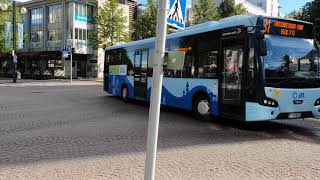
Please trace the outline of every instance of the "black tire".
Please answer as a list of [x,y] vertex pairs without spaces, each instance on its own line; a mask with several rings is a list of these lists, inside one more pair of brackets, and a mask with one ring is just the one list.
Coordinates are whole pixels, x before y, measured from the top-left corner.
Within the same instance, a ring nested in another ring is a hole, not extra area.
[[128,88],[125,86],[124,86],[121,91],[121,98],[124,102],[128,102],[129,101],[128,97],[129,93]]
[[193,112],[194,116],[197,120],[204,121],[208,121],[210,120],[212,116],[211,115],[211,106],[212,108],[210,101],[208,97],[203,95],[198,95],[200,96],[195,97],[193,103]]

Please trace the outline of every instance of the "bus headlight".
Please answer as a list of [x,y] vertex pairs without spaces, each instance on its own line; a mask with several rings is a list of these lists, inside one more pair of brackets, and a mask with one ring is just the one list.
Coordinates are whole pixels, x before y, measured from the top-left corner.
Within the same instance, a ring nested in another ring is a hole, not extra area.
[[316,100],[315,105],[315,106],[319,106],[320,104],[320,98]]
[[278,107],[278,105],[277,101],[274,100],[269,98],[265,98],[264,100],[263,98],[262,104],[265,106],[274,107]]

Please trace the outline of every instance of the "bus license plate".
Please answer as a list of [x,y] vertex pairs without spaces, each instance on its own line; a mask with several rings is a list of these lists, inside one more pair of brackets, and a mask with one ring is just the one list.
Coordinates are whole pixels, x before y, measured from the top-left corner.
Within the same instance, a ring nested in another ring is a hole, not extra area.
[[300,113],[290,113],[288,116],[289,119],[299,118],[303,115]]

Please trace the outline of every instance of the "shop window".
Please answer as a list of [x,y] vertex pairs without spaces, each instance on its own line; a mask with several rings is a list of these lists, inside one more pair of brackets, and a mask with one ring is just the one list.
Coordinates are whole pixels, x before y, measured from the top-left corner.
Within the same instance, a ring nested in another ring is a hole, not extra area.
[[55,60],[48,60],[48,67],[53,68],[55,67]]

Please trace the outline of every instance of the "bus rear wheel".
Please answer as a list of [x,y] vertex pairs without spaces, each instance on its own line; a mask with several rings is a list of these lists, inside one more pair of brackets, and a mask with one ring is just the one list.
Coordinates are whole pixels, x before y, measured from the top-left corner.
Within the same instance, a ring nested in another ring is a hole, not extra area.
[[195,98],[193,105],[193,113],[196,119],[198,120],[205,121],[209,121],[211,117],[211,105],[208,97],[200,95]]
[[121,93],[121,97],[124,102],[128,102],[128,91],[127,87],[124,86],[122,89]]

